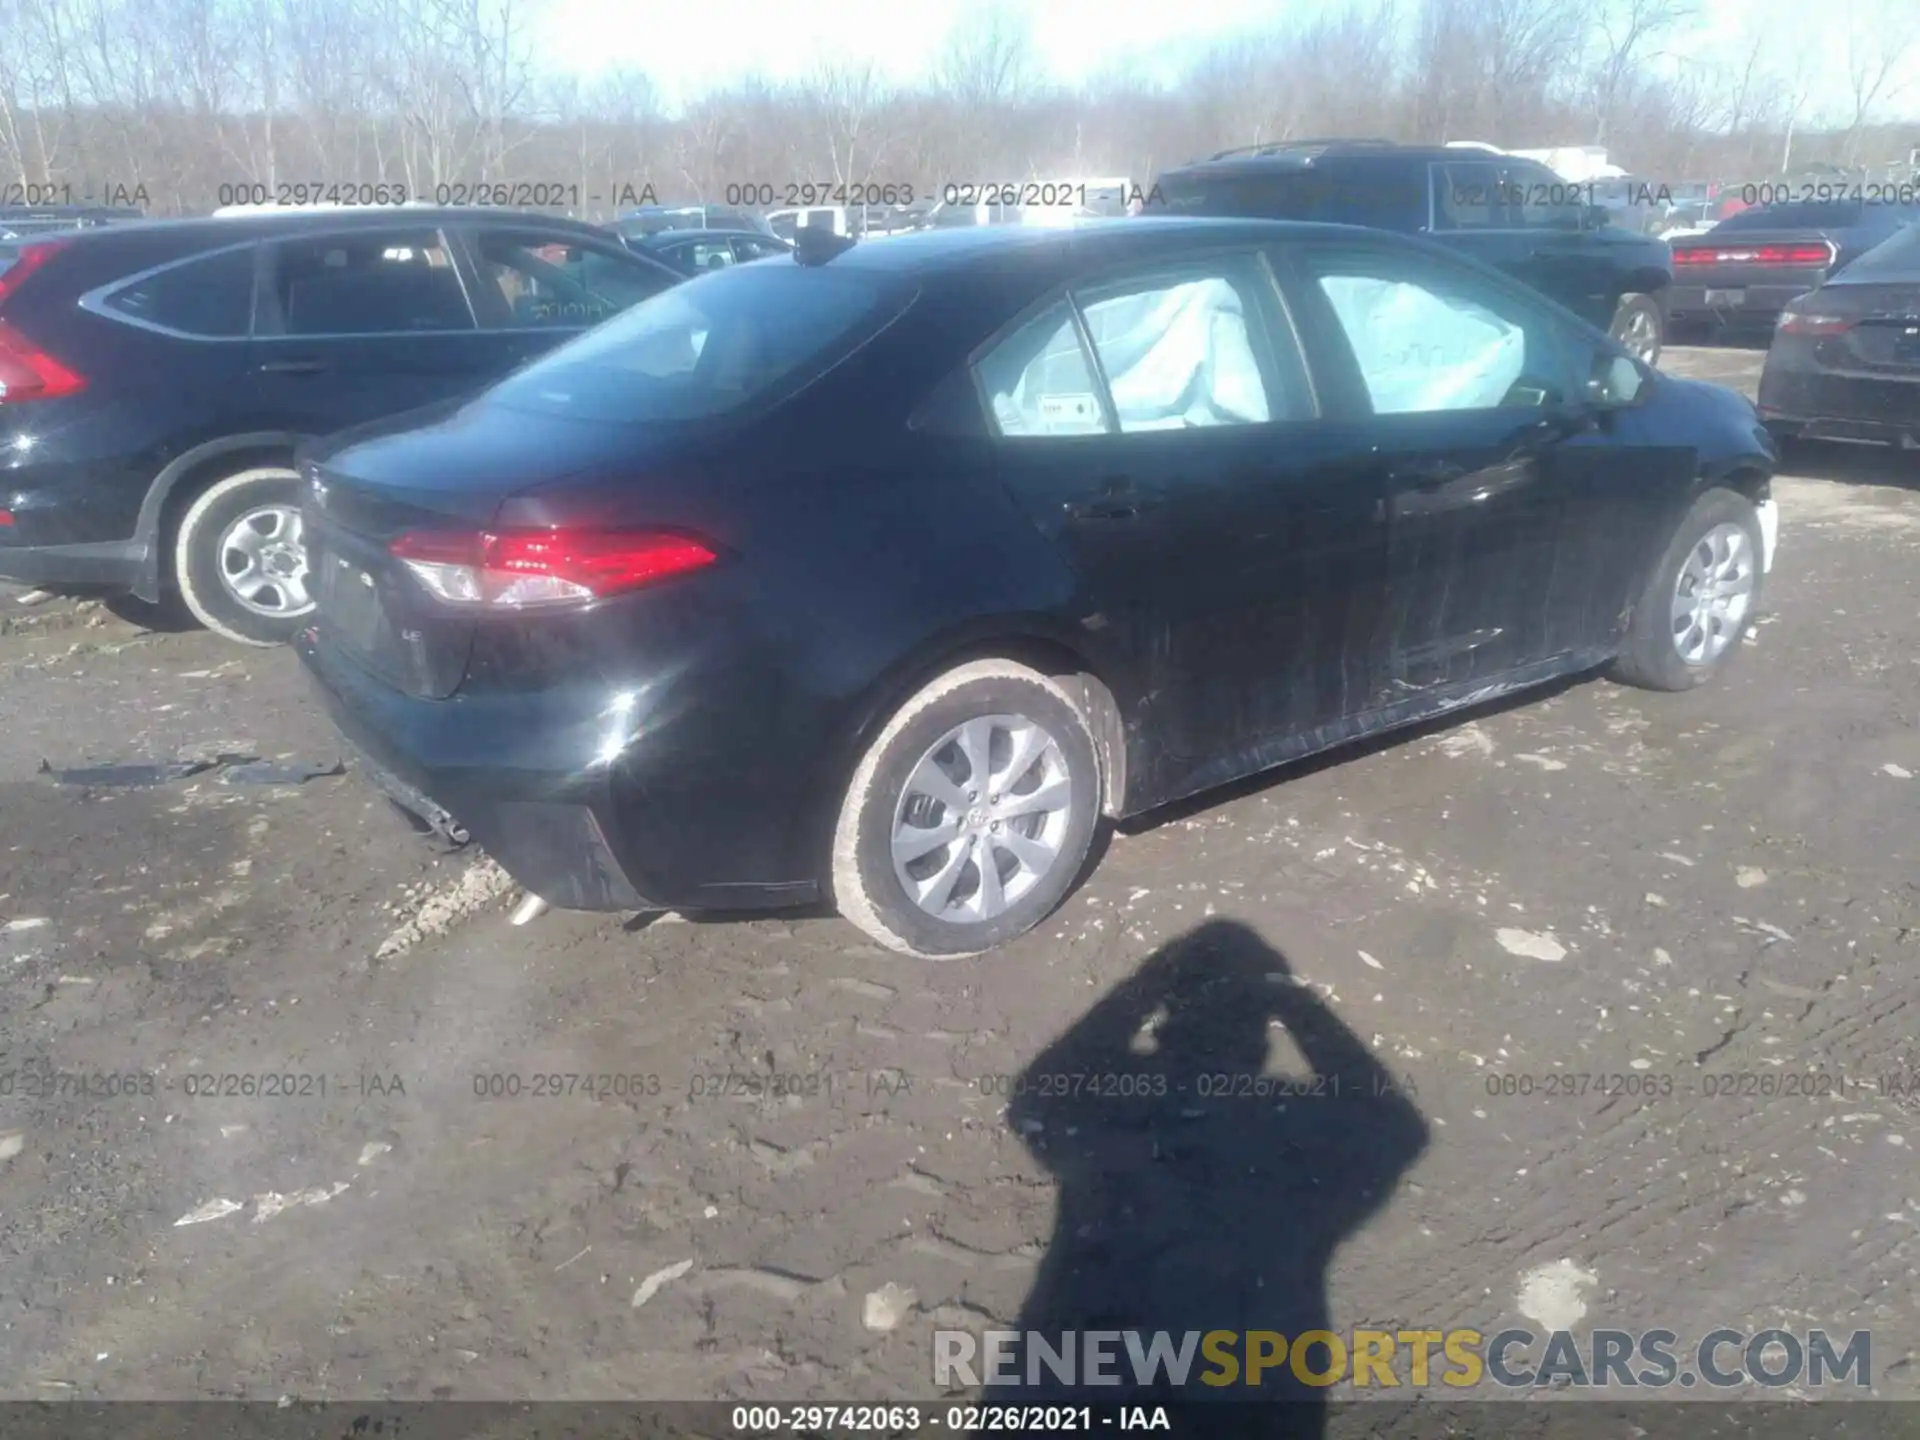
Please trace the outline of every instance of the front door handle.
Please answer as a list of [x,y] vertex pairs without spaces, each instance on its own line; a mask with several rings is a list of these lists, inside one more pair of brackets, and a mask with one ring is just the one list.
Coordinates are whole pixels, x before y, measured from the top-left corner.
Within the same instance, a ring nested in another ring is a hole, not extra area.
[[326,362],[320,359],[304,358],[264,362],[258,368],[259,373],[268,374],[315,374],[327,372],[332,367]]

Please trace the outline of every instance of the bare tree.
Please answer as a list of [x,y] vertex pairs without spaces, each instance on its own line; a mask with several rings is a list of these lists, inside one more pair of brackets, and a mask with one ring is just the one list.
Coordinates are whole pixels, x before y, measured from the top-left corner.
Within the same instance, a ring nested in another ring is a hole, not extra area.
[[786,205],[800,197],[789,183],[835,187],[879,180],[937,195],[945,182],[1123,174],[1143,184],[1161,167],[1232,146],[1332,133],[1541,146],[1598,134],[1629,170],[1670,179],[1749,179],[1777,166],[1905,158],[1914,142],[1893,120],[1913,98],[1900,82],[1920,43],[1916,0],[1844,0],[1844,32],[1798,0],[1749,0],[1747,27],[1683,58],[1695,0],[1346,0],[1223,41],[1156,55],[1154,69],[1117,65],[1070,89],[1044,81],[1027,24],[1006,0],[981,0],[946,39],[924,85],[901,90],[863,62],[823,64],[801,85],[745,77],[668,116],[649,76],[623,71],[590,82],[557,77],[540,64],[532,42],[545,0],[0,0],[0,178],[24,199],[76,198],[144,184],[156,213],[199,210],[271,182],[396,183],[429,200],[453,181],[532,180],[595,215],[653,198]]
[[1850,165],[1857,161],[1862,130],[1875,106],[1904,90],[1906,83],[1895,78],[1913,55],[1920,38],[1920,5],[1911,0],[1845,0],[1845,66],[1849,106],[1845,133],[1844,162]]
[[[854,185],[881,179],[877,169],[885,157],[889,126],[886,111],[892,96],[872,63],[849,64],[832,61],[822,62],[806,92],[805,105],[811,113],[815,163],[823,163],[835,186]],[[796,178],[810,178],[804,172]]]
[[1649,58],[1648,48],[1697,14],[1691,0],[1602,0],[1597,13],[1597,30],[1604,49],[1597,79],[1595,141],[1603,144],[1610,140],[1620,99],[1631,82],[1636,66]]

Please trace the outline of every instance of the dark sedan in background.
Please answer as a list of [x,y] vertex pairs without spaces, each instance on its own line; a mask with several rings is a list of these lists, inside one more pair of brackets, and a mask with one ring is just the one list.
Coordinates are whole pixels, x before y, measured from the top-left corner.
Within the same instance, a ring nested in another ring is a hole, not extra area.
[[1782,437],[1873,442],[1920,449],[1920,227],[1908,227],[1825,284],[1792,302],[1781,315],[1765,364],[1758,394],[1761,416]]
[[1499,273],[1432,244],[1379,231],[1246,220],[1142,219],[930,232],[719,270],[644,302],[463,404],[337,436],[304,460],[320,606],[299,647],[333,715],[373,764],[446,811],[535,895],[570,908],[738,910],[831,898],[845,915],[891,948],[931,958],[981,953],[1036,925],[1076,882],[1103,816],[1124,817],[1349,740],[1602,664],[1633,683],[1674,691],[1702,683],[1739,652],[1774,552],[1773,446],[1745,397],[1655,373],[1602,333]]
[[1793,202],[1746,209],[1720,223],[1706,235],[1672,241],[1674,281],[1668,304],[1670,330],[1762,338],[1791,301],[1819,285],[1920,218],[1920,205],[1862,200]]

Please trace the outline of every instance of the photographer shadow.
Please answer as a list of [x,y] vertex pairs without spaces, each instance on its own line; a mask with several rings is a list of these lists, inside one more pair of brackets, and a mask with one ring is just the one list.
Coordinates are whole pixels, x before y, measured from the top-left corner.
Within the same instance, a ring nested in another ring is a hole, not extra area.
[[[1060,1185],[1054,1236],[1015,1328],[1059,1348],[1067,1331],[1166,1332],[1177,1349],[1187,1332],[1272,1330],[1292,1339],[1331,1326],[1326,1277],[1335,1251],[1377,1212],[1428,1142],[1427,1125],[1387,1068],[1252,929],[1215,920],[1164,946],[1026,1068],[1010,1110],[1009,1123]],[[1049,1403],[1242,1402],[1188,1408],[1177,1424],[1181,1435],[1317,1437],[1325,1433],[1327,1390],[1302,1382],[1288,1362],[1265,1370],[1254,1385],[1242,1370],[1229,1385],[1202,1383],[1223,1370],[1196,1347],[1185,1384],[1169,1385],[1164,1369],[1140,1387],[1124,1343],[1112,1343],[1119,1384],[1064,1383],[1022,1351],[1017,1389],[988,1385],[983,1399]],[[1308,1062],[1305,1074],[1269,1075],[1269,1030],[1283,1027]],[[1314,1345],[1304,1367],[1310,1376],[1328,1370],[1329,1351]],[[1230,1349],[1244,1363],[1244,1338]]]

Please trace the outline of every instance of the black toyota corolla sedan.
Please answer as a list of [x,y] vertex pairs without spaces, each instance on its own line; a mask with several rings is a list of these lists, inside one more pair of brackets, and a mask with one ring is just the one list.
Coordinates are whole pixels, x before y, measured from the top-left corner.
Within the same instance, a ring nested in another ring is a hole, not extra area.
[[1033,927],[1073,886],[1102,817],[1124,817],[1370,733],[1604,664],[1637,684],[1676,691],[1702,682],[1735,655],[1773,558],[1772,443],[1741,395],[1647,370],[1601,333],[1495,271],[1415,239],[1365,229],[1262,221],[1161,219],[933,232],[730,267],[648,300],[464,403],[347,433],[304,459],[319,611],[299,648],[335,718],[380,774],[452,815],[529,890],[563,908],[736,910],[828,899],[889,947],[932,958],[976,954]]

